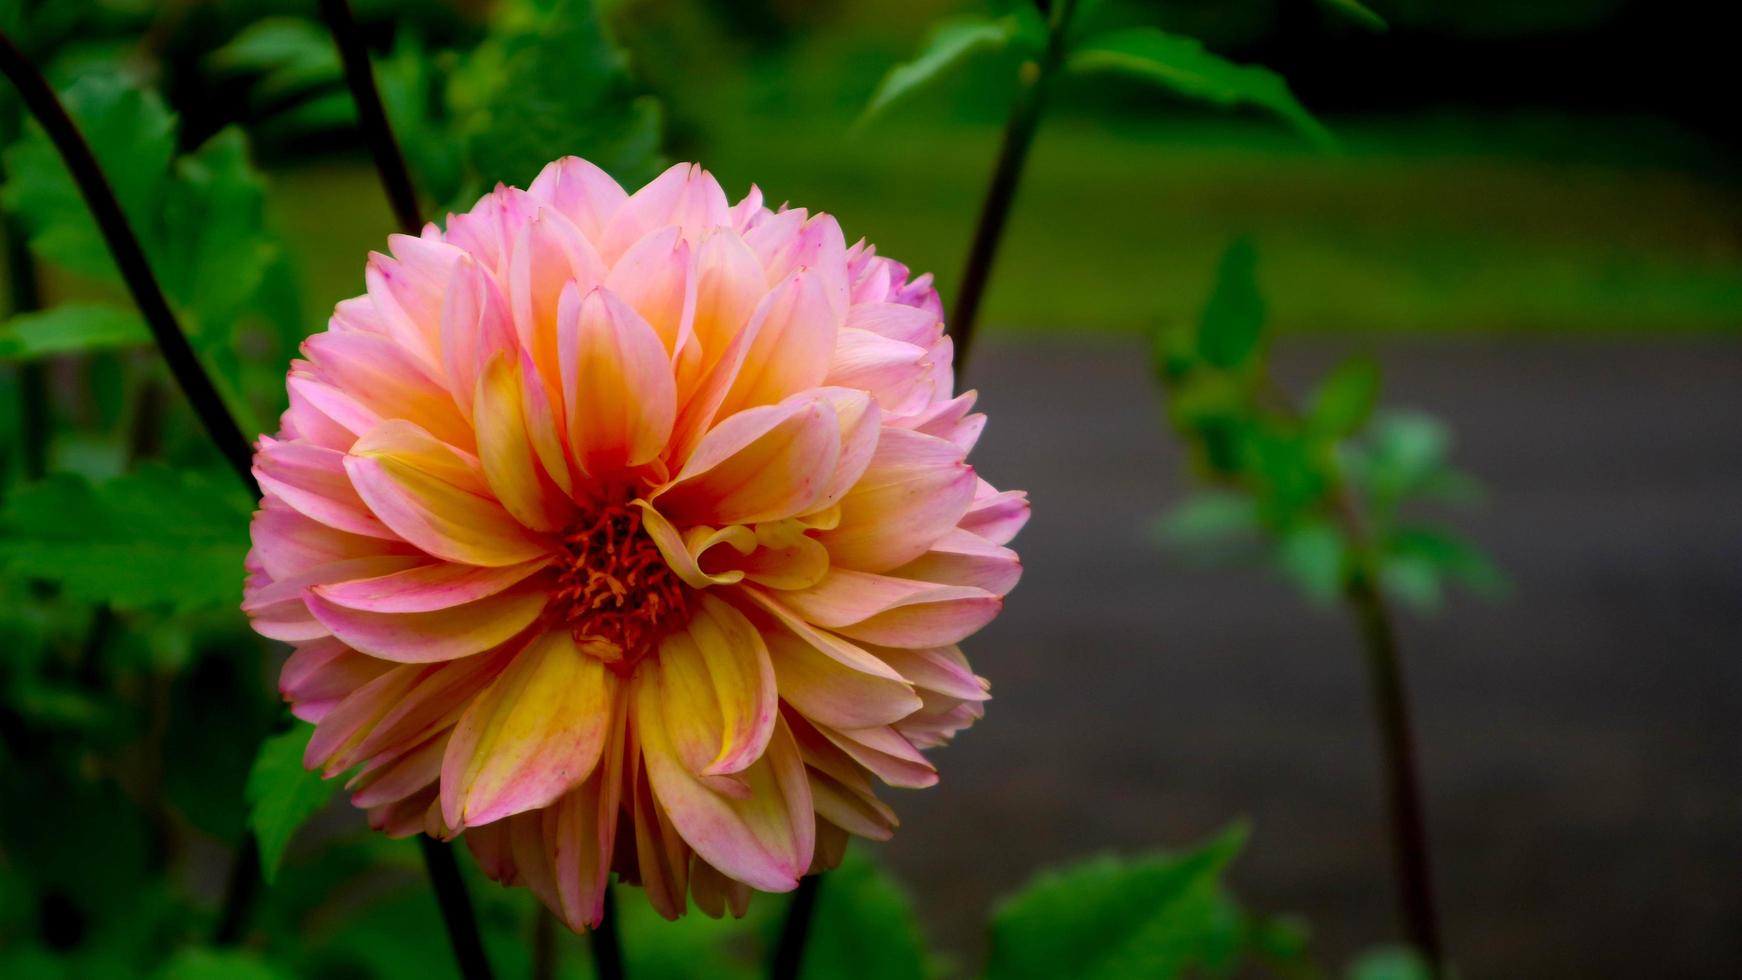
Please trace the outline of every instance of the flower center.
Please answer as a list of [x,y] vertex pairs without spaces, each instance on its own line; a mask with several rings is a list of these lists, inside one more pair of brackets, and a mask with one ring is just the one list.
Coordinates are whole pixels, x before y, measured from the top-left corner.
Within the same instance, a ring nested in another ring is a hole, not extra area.
[[579,648],[624,675],[672,629],[686,621],[685,590],[679,577],[670,569],[643,526],[641,510],[622,504],[610,504],[588,515],[562,535],[563,554],[552,609],[560,621],[567,624]]

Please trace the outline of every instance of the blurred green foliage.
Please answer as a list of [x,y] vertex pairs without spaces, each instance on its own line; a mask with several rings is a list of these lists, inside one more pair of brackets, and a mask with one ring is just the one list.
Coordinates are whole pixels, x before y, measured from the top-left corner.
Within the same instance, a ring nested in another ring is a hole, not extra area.
[[1440,422],[1421,414],[1375,414],[1380,391],[1380,369],[1370,357],[1358,356],[1344,362],[1319,383],[1301,410],[1272,373],[1264,304],[1257,282],[1257,253],[1250,241],[1239,240],[1225,251],[1212,291],[1196,324],[1159,330],[1155,339],[1155,370],[1168,395],[1168,420],[1184,440],[1197,471],[1213,489],[1183,502],[1157,524],[1160,539],[1204,554],[1265,558],[1315,601],[1333,602],[1361,577],[1373,575],[1389,595],[1425,612],[1438,609],[1448,582],[1490,595],[1504,590],[1505,578],[1480,549],[1445,527],[1408,516],[1409,505],[1427,502],[1458,505],[1480,500],[1480,484],[1449,463],[1450,436]]

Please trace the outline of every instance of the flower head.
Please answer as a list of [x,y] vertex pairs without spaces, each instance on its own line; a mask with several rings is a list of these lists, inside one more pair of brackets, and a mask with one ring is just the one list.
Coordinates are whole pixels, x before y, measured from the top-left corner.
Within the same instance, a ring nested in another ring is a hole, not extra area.
[[593,165],[570,157],[549,165],[526,191],[499,186],[472,209],[370,258],[365,295],[344,301],[291,367],[281,433],[261,439],[255,470],[266,496],[254,520],[245,607],[259,633],[294,644],[280,686],[297,716],[315,723],[305,763],[351,777],[352,800],[387,834],[462,837],[491,877],[530,888],[574,929],[598,923],[608,874],[639,882],[661,914],[742,912],[752,890],[787,891],[807,872],[838,862],[848,834],[884,840],[897,824],[872,782],[915,788],[937,781],[923,753],[980,717],[987,690],[956,645],[995,616],[1021,569],[1007,543],[1028,516],[1023,494],[993,490],[964,460],[984,425],[971,393],[954,397],[951,349],[930,280],[845,239],[829,215],[765,208],[756,189],[734,206],[700,167],[677,165],[631,196]]

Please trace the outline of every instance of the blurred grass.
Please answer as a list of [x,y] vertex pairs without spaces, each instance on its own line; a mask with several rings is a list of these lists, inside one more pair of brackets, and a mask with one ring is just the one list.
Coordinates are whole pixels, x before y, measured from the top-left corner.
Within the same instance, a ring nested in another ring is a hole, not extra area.
[[[1742,326],[1742,200],[1723,173],[1626,156],[1630,140],[1660,138],[1650,124],[1462,119],[1448,126],[1420,119],[1338,126],[1347,148],[1334,156],[1314,153],[1258,122],[1187,122],[1159,124],[1055,118],[1043,127],[988,297],[987,322],[995,330],[1128,331],[1195,313],[1220,251],[1234,235],[1252,234],[1261,249],[1261,274],[1279,329],[1354,331],[1635,331],[1732,332]],[[806,117],[764,112],[739,124],[715,123],[698,155],[736,198],[755,180],[770,198],[837,214],[850,239],[864,235],[883,253],[937,274],[948,301],[996,144],[996,125],[895,117],[856,134],[843,114]],[[361,289],[364,252],[381,246],[391,222],[372,172],[359,162],[300,167],[275,173],[274,212],[307,269],[309,311],[317,313]],[[1563,148],[1550,154],[1528,133],[1557,126]],[[1583,155],[1582,146],[1600,141],[1608,150]]]

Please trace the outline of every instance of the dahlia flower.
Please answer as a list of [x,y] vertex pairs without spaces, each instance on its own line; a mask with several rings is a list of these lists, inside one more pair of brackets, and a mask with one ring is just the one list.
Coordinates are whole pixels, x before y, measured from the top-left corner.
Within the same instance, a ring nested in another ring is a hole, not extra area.
[[743,913],[752,889],[779,892],[840,859],[848,835],[888,839],[898,820],[872,786],[925,787],[938,779],[925,754],[980,717],[987,691],[956,645],[994,617],[1021,570],[1007,543],[1028,517],[1024,494],[995,491],[964,460],[984,426],[971,393],[953,396],[952,350],[930,280],[845,238],[829,215],[766,208],[756,188],[734,206],[702,168],[680,164],[632,195],[583,159],[551,163],[527,190],[499,187],[471,209],[369,258],[365,295],[344,301],[291,367],[280,433],[260,440],[254,469],[266,496],[254,518],[244,608],[259,633],[294,645],[279,683],[296,716],[314,723],[305,763],[331,777],[350,772],[351,800],[386,834],[462,838],[492,879],[530,888],[573,930],[598,924],[609,873],[640,884],[661,915]]

